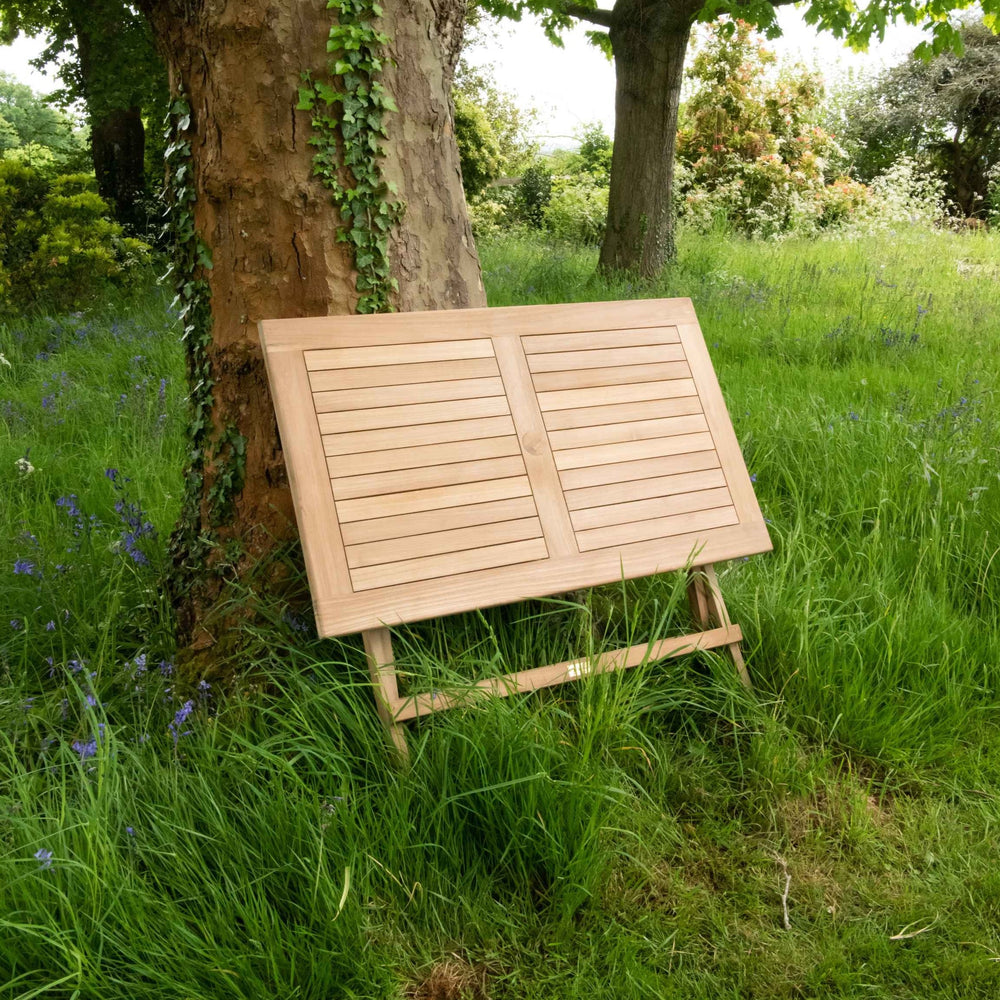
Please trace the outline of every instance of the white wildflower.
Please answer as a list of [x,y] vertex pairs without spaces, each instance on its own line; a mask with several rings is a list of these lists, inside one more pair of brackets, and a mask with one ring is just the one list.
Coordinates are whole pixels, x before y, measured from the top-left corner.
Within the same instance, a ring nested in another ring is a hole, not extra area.
[[16,459],[15,466],[18,472],[22,475],[29,475],[36,470],[26,457]]
[[8,367],[13,367],[11,363],[5,356],[3,353],[0,353],[0,365],[4,365]]

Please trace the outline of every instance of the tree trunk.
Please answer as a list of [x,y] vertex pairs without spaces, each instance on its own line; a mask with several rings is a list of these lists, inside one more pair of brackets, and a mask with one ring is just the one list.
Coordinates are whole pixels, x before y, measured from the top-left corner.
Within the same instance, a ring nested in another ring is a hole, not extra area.
[[146,191],[145,168],[145,134],[141,111],[138,106],[118,106],[117,101],[108,101],[108,95],[120,95],[121,87],[113,75],[122,71],[121,66],[110,57],[106,47],[114,43],[115,27],[104,22],[88,23],[84,9],[74,9],[73,23],[76,37],[81,90],[87,106],[87,116],[90,129],[91,154],[100,196],[109,203],[115,220],[137,235],[146,236],[148,221],[143,203]]
[[149,225],[142,199],[145,193],[145,134],[140,108],[114,109],[99,119],[90,118],[92,155],[99,193],[111,205],[115,220],[137,235],[145,235]]
[[641,0],[618,0],[610,33],[616,68],[616,117],[606,233],[599,253],[601,271],[633,270],[644,276],[654,276],[675,253],[672,208],[672,190],[677,123],[683,69],[693,11],[669,10],[667,3],[650,4]]
[[[206,530],[215,535],[208,568],[225,566],[226,578],[238,577],[296,536],[293,510],[256,327],[259,319],[351,313],[358,298],[352,261],[336,234],[340,219],[327,193],[313,174],[310,113],[296,110],[302,71],[326,76],[328,32],[336,15],[323,0],[264,0],[236,4],[207,0],[147,0],[142,4],[168,63],[172,93],[185,93],[191,108],[190,133],[197,231],[213,253],[212,269],[203,272],[211,293],[211,438],[197,507],[175,537],[197,538]],[[398,65],[383,80],[400,110],[388,116],[385,170],[406,206],[390,252],[399,286],[397,308],[408,310],[485,305],[485,298],[462,190],[448,94],[462,26],[461,0],[383,0],[385,15],[379,27],[395,39],[389,46]],[[204,624],[223,593],[222,573],[207,573],[190,552],[178,551],[174,589],[182,640],[204,648],[215,640]],[[245,465],[227,524],[219,525],[213,507],[234,427],[245,443]]]

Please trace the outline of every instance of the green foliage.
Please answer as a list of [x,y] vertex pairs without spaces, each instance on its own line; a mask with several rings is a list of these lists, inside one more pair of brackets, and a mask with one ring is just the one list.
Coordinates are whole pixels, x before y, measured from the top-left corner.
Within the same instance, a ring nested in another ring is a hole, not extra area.
[[[463,183],[467,197],[471,199],[481,194],[487,185],[505,175],[515,176],[532,163],[538,152],[537,144],[528,133],[537,124],[538,110],[520,108],[512,95],[497,88],[488,77],[489,67],[473,69],[464,61],[459,62],[452,93],[455,110],[455,131],[462,165]],[[475,37],[466,45],[479,43]]]
[[90,120],[100,119],[115,109],[139,107],[149,110],[162,107],[166,98],[166,74],[147,23],[134,6],[124,0],[0,0],[0,39],[9,44],[20,34],[46,37],[48,44],[34,64],[41,69],[55,64],[64,87],[52,96],[60,103],[68,106],[78,101],[84,101]]
[[590,175],[596,182],[606,185],[610,177],[613,149],[612,141],[605,131],[602,122],[593,122],[584,125],[577,135],[579,146],[571,165],[575,172],[580,172]]
[[607,218],[608,188],[588,174],[582,174],[571,178],[560,178],[553,183],[551,196],[543,211],[545,228],[558,238],[586,246],[598,245],[603,237]]
[[538,229],[542,228],[544,223],[544,212],[552,195],[552,175],[550,170],[541,163],[534,163],[523,171],[517,190],[516,202],[518,213],[525,223],[531,227]]
[[85,142],[68,117],[54,109],[27,86],[18,82],[8,74],[0,72],[0,156],[7,159],[15,159],[52,174],[84,170],[89,158]]
[[167,227],[173,258],[168,276],[172,274],[176,291],[174,303],[182,329],[187,379],[190,388],[187,430],[188,450],[185,466],[181,516],[171,537],[172,578],[181,589],[204,576],[208,555],[214,543],[207,526],[202,524],[201,509],[204,478],[211,459],[213,396],[214,379],[209,354],[212,337],[210,289],[206,274],[212,267],[211,250],[202,240],[195,226],[194,208],[197,198],[191,161],[191,141],[195,134],[190,104],[181,93],[172,101],[165,125],[167,178],[165,196],[169,211]]
[[899,156],[906,155],[923,163],[925,170],[939,174],[946,180],[946,195],[963,216],[988,216],[994,207],[989,200],[991,170],[1000,164],[1000,37],[970,18],[961,23],[962,54],[945,53],[928,62],[914,56],[860,84],[855,84],[839,101],[837,131],[851,158],[855,174],[864,182],[887,169]]
[[697,52],[688,73],[696,88],[683,108],[677,138],[677,160],[684,168],[681,216],[705,229],[721,218],[737,232],[766,236],[811,222],[824,224],[824,172],[840,153],[833,138],[817,124],[823,92],[820,75],[799,65],[770,76],[775,57],[747,22],[725,20],[707,28],[707,38]]
[[313,111],[311,144],[319,148],[314,158],[314,172],[329,191],[343,221],[336,239],[348,243],[355,262],[358,314],[391,311],[391,295],[399,286],[392,274],[388,254],[388,239],[391,228],[401,217],[405,204],[391,197],[395,192],[383,177],[381,167],[384,150],[381,140],[386,137],[385,114],[399,109],[380,81],[388,36],[376,29],[374,21],[382,15],[381,6],[368,0],[328,0],[327,8],[337,10],[337,23],[331,28],[327,48],[331,56],[328,69],[334,83],[314,79],[310,70],[302,73],[306,86],[300,88],[298,109]]
[[455,135],[460,157],[463,187],[467,200],[477,196],[502,175],[504,164],[499,143],[484,109],[457,90],[452,93]]
[[96,193],[93,178],[88,175],[60,176],[51,181],[45,174],[15,160],[0,159],[0,312],[43,307],[67,310],[89,303],[112,286],[129,282],[137,269],[149,263],[149,247],[140,241],[124,237],[120,226],[108,219],[108,207]]

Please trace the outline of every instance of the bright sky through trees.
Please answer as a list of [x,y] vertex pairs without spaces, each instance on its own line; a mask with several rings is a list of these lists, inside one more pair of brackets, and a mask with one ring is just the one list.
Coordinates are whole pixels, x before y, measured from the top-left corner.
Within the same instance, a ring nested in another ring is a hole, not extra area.
[[[504,22],[482,30],[480,44],[467,51],[467,58],[476,65],[492,64],[494,81],[500,88],[517,93],[522,104],[536,106],[542,113],[538,138],[545,147],[565,145],[584,122],[601,121],[610,135],[613,131],[615,83],[613,65],[585,38],[586,24],[565,33],[565,48],[560,50],[548,43],[539,24],[527,18],[521,23]],[[842,42],[805,24],[798,9],[782,6],[777,12],[784,36],[768,43],[782,58],[799,59],[818,65],[829,82],[844,71],[899,62],[924,37],[922,30],[901,24],[889,27],[884,44],[873,43],[868,53],[856,53],[845,47]]]
[[[517,94],[523,106],[536,106],[542,113],[538,137],[545,147],[567,145],[582,124],[596,120],[603,122],[609,135],[613,130],[615,79],[612,65],[584,36],[584,26],[567,33],[565,49],[558,50],[548,42],[538,24],[528,19],[518,24],[507,22],[484,28],[481,43],[468,51],[470,61],[478,65],[491,64],[496,85]],[[792,7],[781,7],[777,15],[785,36],[769,43],[780,55],[818,64],[829,81],[842,71],[898,62],[923,38],[921,30],[903,25],[889,27],[885,44],[874,43],[868,53],[853,53],[837,40],[805,24],[799,11]],[[53,88],[53,83],[28,64],[43,48],[41,40],[21,38],[15,45],[0,49],[0,69],[43,93]]]

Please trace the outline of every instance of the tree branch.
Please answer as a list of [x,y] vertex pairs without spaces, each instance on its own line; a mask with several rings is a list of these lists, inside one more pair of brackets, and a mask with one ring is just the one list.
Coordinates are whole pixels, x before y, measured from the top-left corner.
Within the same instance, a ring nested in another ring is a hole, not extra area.
[[564,12],[569,16],[608,28],[612,27],[613,19],[613,12],[597,8],[591,8],[570,2],[564,8]]

